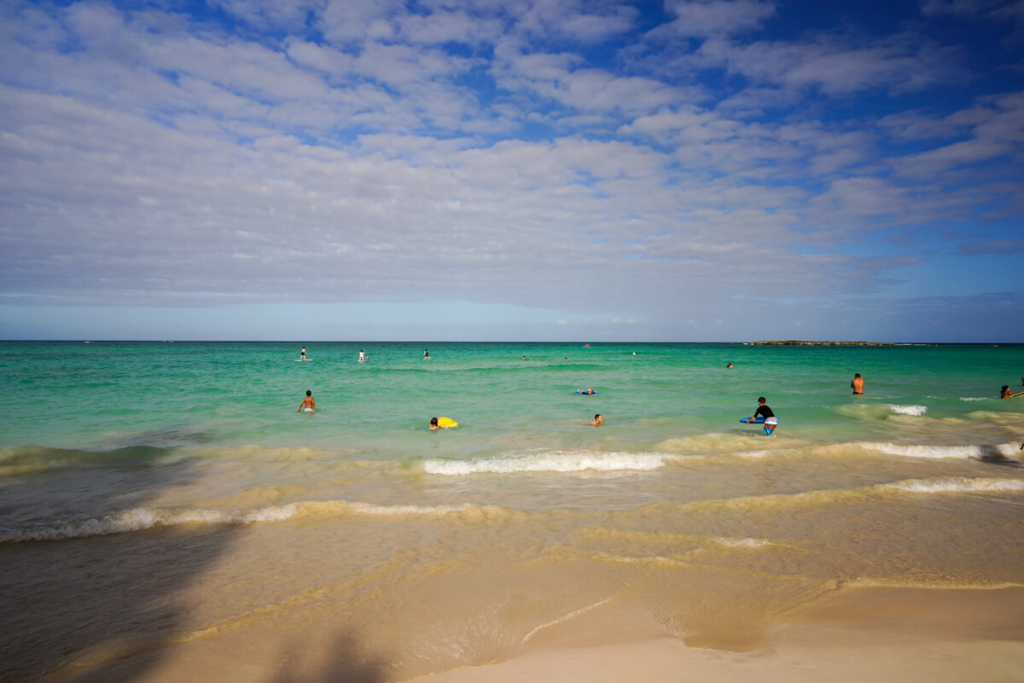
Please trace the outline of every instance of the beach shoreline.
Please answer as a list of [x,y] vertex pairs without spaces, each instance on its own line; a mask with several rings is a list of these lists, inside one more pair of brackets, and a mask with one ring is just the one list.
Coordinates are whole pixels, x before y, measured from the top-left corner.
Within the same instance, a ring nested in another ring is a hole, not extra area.
[[[838,591],[783,615],[767,628],[758,647],[746,652],[689,647],[682,639],[664,635],[621,639],[612,642],[590,641],[586,629],[567,628],[566,638],[531,647],[517,658],[483,666],[461,668],[414,678],[408,683],[510,683],[527,680],[539,683],[596,683],[700,681],[714,683],[761,681],[768,683],[830,681],[909,681],[1018,680],[1024,669],[1024,622],[1018,616],[1024,612],[1024,586],[998,589],[950,590],[903,588],[858,588]],[[576,630],[575,641],[568,633]]]

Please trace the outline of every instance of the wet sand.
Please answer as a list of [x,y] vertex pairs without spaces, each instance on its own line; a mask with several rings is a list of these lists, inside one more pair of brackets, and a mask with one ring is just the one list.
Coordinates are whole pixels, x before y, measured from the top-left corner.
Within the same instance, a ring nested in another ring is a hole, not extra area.
[[519,650],[506,660],[409,678],[401,676],[401,668],[379,644],[372,648],[324,614],[276,624],[271,628],[228,628],[195,636],[167,646],[112,659],[112,652],[96,653],[106,665],[68,668],[49,681],[140,681],[162,683],[205,680],[244,683],[293,681],[367,683],[404,680],[419,683],[605,682],[748,681],[779,683],[790,681],[1020,681],[1024,671],[1024,588],[961,590],[882,588],[841,589],[780,615],[759,634],[757,646],[741,652],[688,646],[682,638],[672,637],[648,614],[612,600],[537,628],[524,639]]
[[1024,587],[993,590],[953,590],[859,588],[842,590],[791,611],[766,630],[762,645],[749,653],[687,647],[681,639],[661,637],[632,641],[603,642],[609,624],[595,615],[582,616],[574,623],[563,623],[545,638],[538,638],[527,653],[511,661],[480,667],[465,667],[445,673],[415,678],[416,683],[509,683],[521,681],[572,683],[598,683],[699,681],[703,683],[835,681],[1021,681],[1024,677]]

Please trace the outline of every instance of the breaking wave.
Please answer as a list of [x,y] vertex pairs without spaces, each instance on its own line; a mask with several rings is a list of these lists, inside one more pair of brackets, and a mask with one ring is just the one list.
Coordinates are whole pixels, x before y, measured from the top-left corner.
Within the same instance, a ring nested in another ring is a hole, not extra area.
[[906,457],[938,459],[963,459],[978,458],[1007,457],[1015,454],[1016,450],[1015,445],[1010,444],[994,445],[933,446],[925,445],[908,445],[887,443],[861,443],[862,447],[868,450],[886,454]]
[[194,525],[225,525],[246,526],[261,523],[275,523],[299,517],[341,515],[345,514],[387,516],[440,516],[457,515],[471,519],[507,515],[507,511],[497,506],[465,504],[436,506],[386,505],[335,500],[302,502],[278,506],[271,506],[243,512],[232,512],[210,509],[177,510],[152,508],[139,508],[82,520],[28,526],[17,528],[0,528],[0,543],[39,541],[52,541],[144,531],[150,529]]
[[463,460],[428,459],[421,465],[426,473],[447,476],[461,476],[478,473],[578,472],[587,471],[646,471],[663,467],[666,461],[679,457],[660,453],[601,452],[583,451],[553,451],[527,455],[509,455],[485,459]]
[[1020,480],[1002,479],[953,477],[953,478],[933,480],[908,480],[882,485],[880,487],[913,493],[944,493],[1024,491],[1024,481]]
[[894,413],[902,415],[917,416],[923,415],[927,410],[927,406],[915,405],[902,405],[890,404],[889,409]]

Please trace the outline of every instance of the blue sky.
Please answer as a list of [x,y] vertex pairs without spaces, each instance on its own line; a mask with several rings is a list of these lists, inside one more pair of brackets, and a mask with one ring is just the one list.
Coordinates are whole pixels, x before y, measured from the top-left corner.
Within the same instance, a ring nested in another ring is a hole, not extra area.
[[23,2],[4,0],[0,19],[0,339],[91,339],[740,341],[769,338],[1024,342],[1024,0],[922,0],[918,2],[458,0],[272,0]]

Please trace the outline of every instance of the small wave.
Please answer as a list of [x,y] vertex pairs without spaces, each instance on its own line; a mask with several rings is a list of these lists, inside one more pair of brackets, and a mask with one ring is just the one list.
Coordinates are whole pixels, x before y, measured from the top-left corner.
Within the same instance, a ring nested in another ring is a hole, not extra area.
[[399,516],[443,516],[456,514],[470,519],[491,517],[502,514],[503,508],[466,503],[457,505],[429,506],[403,505],[385,505],[337,500],[301,502],[278,506],[271,506],[243,512],[231,512],[209,509],[171,510],[148,508],[138,508],[90,519],[10,529],[0,529],[0,543],[64,540],[142,531],[155,528],[189,525],[229,525],[246,526],[259,523],[275,523],[298,517],[350,514]]
[[1024,481],[1008,479],[954,477],[945,479],[929,480],[907,480],[883,485],[879,487],[914,493],[941,493],[1024,491]]
[[[978,478],[954,478],[927,480],[909,480],[845,489],[826,489],[795,493],[695,501],[682,503],[658,503],[633,509],[627,515],[647,515],[652,508],[664,512],[671,509],[679,513],[724,510],[733,510],[750,513],[761,510],[779,510],[816,507],[840,504],[868,502],[879,497],[890,497],[894,495],[968,493],[995,493],[1024,491],[1024,481],[1011,479]],[[745,544],[761,543],[754,538],[738,541]],[[716,538],[713,542],[724,545]]]
[[889,442],[885,443],[862,443],[862,447],[866,449],[887,454],[906,457],[940,459],[963,459],[976,458],[1007,457],[1015,454],[1015,447],[1010,444],[987,446],[972,445],[956,446],[936,446],[895,444]]
[[960,397],[961,402],[962,401],[980,401],[989,400],[989,398],[987,397]]
[[229,524],[246,525],[258,522],[274,522],[284,520],[296,515],[296,504],[281,506],[274,506],[243,513],[230,513],[216,510],[202,509],[179,511],[139,508],[87,520],[48,525],[41,525],[25,528],[0,530],[0,543],[12,542],[61,540],[139,531],[157,527],[166,527],[193,524]]
[[927,410],[927,406],[915,405],[902,405],[890,404],[889,409],[894,413],[902,415],[919,416],[924,414]]
[[658,453],[643,453],[574,451],[568,452],[555,451],[537,454],[506,456],[487,459],[461,461],[457,460],[429,459],[422,462],[425,473],[449,476],[462,476],[477,473],[499,473],[556,472],[611,471],[631,470],[638,471],[651,470],[663,467],[670,456]]
[[712,542],[718,545],[733,548],[758,548],[776,545],[770,541],[762,539],[748,538],[735,538],[713,537]]

